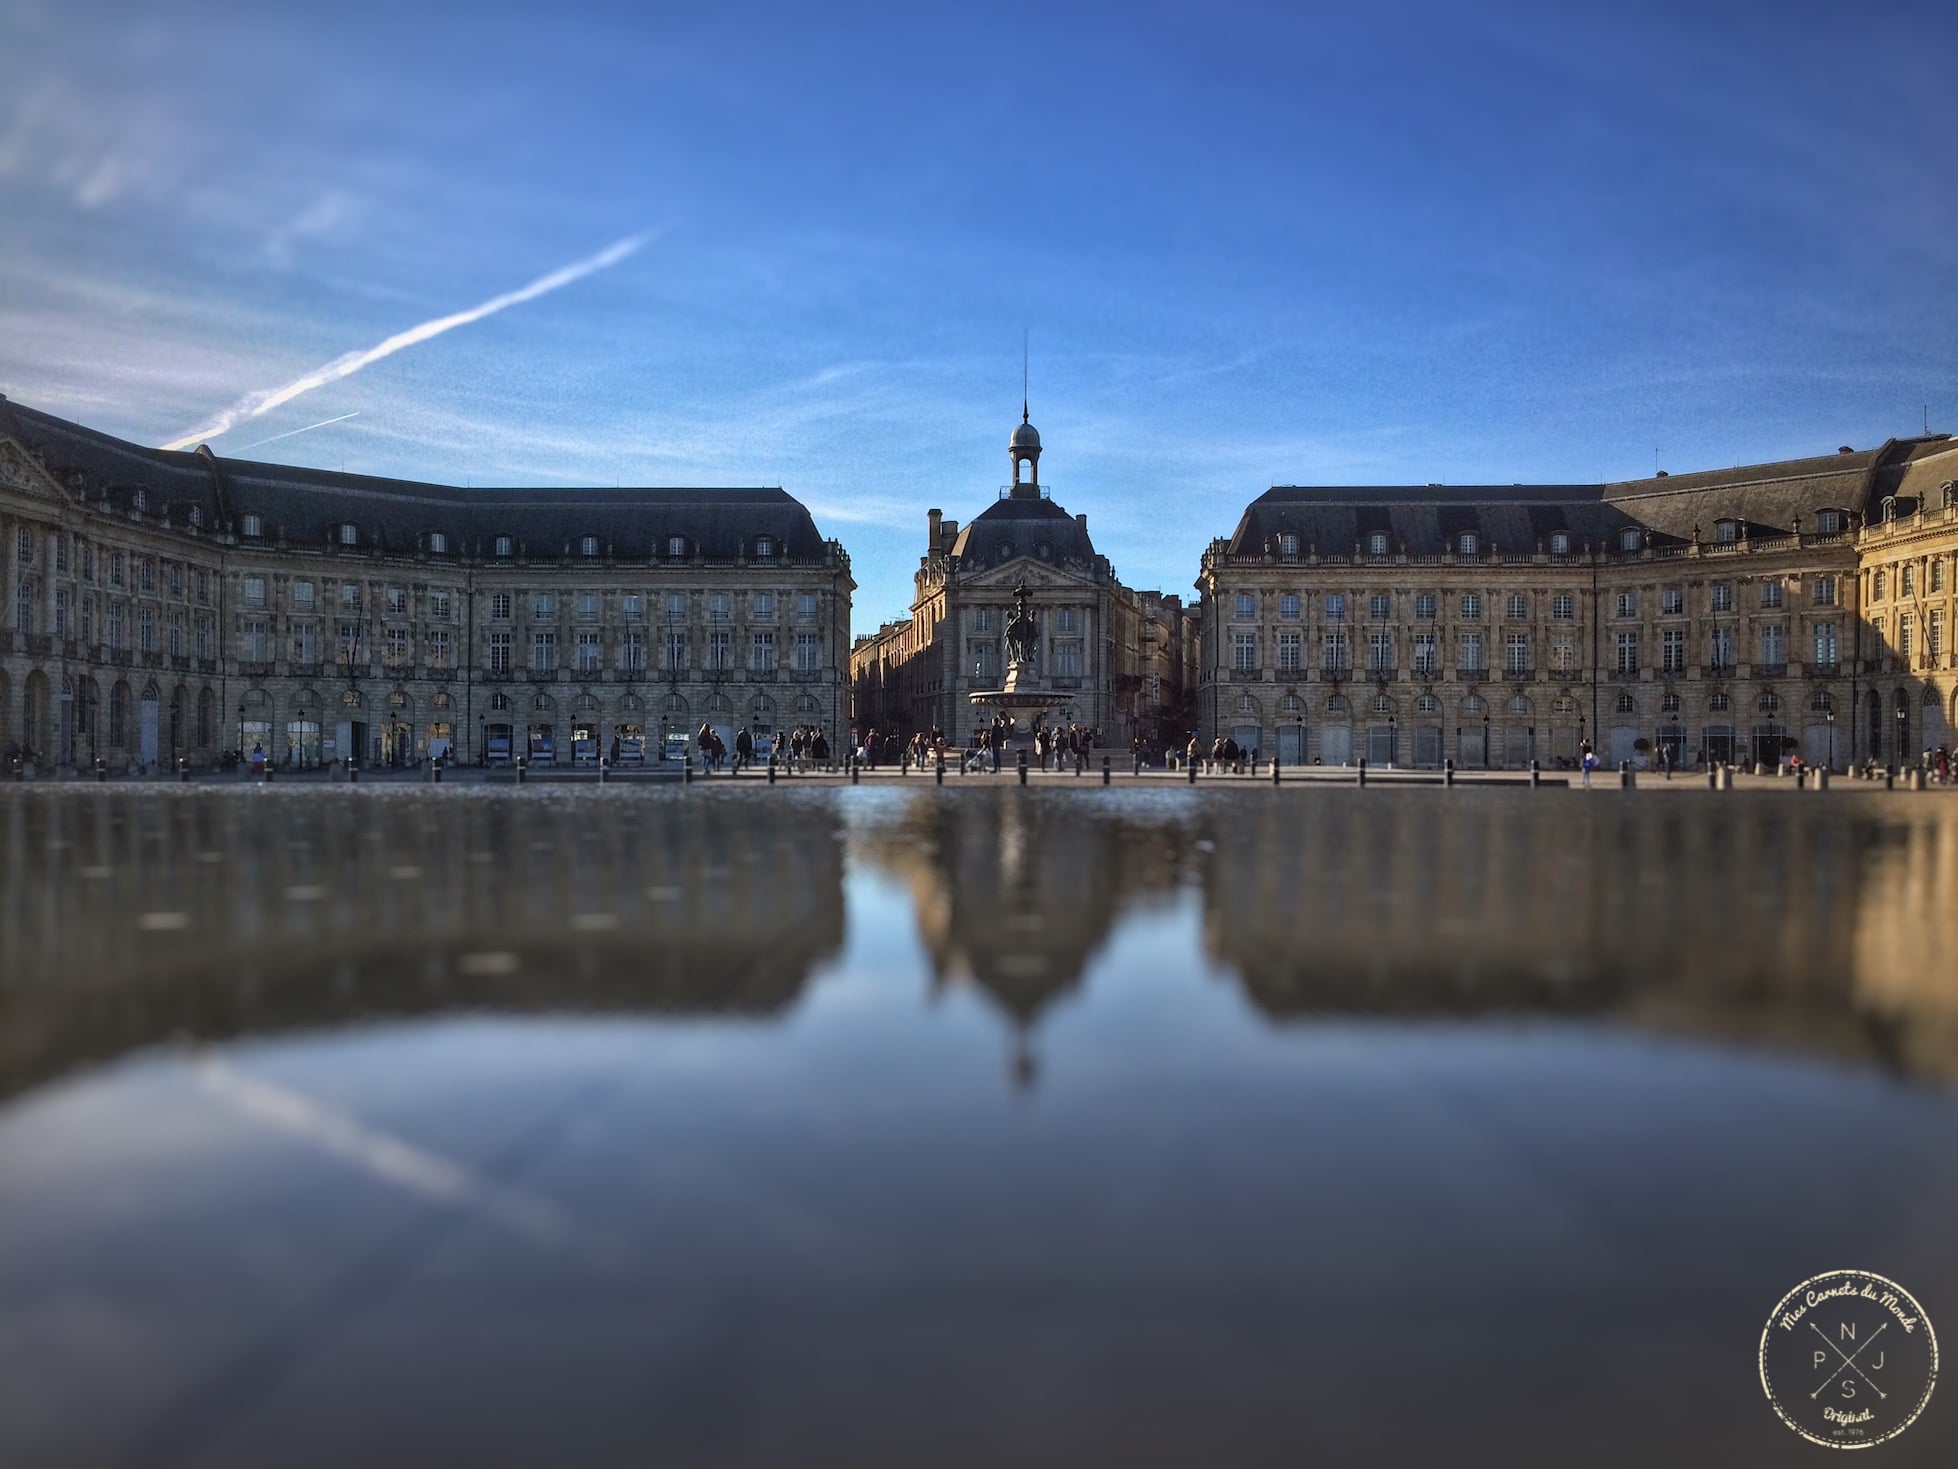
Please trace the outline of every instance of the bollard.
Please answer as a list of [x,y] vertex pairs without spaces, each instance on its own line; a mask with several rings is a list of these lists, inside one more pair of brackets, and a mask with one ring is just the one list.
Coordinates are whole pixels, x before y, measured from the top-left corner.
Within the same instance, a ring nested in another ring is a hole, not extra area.
[[275,768],[274,764],[268,761],[265,766],[264,771],[264,782],[267,784],[273,783],[275,772]]
[[348,782],[353,783],[358,783],[359,777],[359,767],[354,756],[348,755],[347,762]]
[[[180,757],[177,762],[178,774],[180,783],[189,783],[189,770],[187,758]],[[19,778],[20,761],[15,761],[16,778]]]
[[1926,774],[1922,767],[1911,769],[1909,774],[1908,789],[1912,791],[1925,791],[1927,787]]
[[[11,772],[13,780],[17,783],[24,782],[24,760],[16,755],[11,762]],[[180,768],[184,763],[180,759]]]
[[1718,769],[1718,782],[1716,789],[1723,791],[1731,791],[1733,787],[1733,766],[1723,764]]
[[935,763],[935,783],[939,786],[943,786],[946,770],[946,765],[942,750],[937,756]]
[[433,762],[432,777],[433,783],[442,783],[444,776],[444,765],[439,761]]
[[1273,785],[1276,786],[1280,784],[1280,761],[1275,756],[1271,763],[1271,780]]
[[1530,763],[1530,784],[1532,788],[1538,788],[1541,784],[1540,760],[1532,759]]
[[1827,766],[1813,768],[1811,775],[1809,788],[1818,791],[1828,791],[1831,773]]
[[1027,785],[1029,773],[1028,762],[1028,754],[1024,749],[1018,752],[1017,767],[1019,784],[1023,786]]
[[1635,788],[1636,775],[1628,758],[1627,759],[1620,762],[1619,773],[1620,779],[1619,784],[1621,789],[1629,790]]
[[1363,757],[1358,761],[1357,774],[1357,784],[1363,788],[1367,782],[1367,760]]
[[609,757],[601,755],[598,759],[597,768],[597,779],[599,784],[603,785],[608,783],[609,769]]
[[1444,761],[1443,781],[1444,787],[1451,787],[1455,784],[1456,770],[1453,758],[1449,758]]
[[1895,776],[1894,772],[1886,770],[1883,777],[1886,792],[1895,790]]
[[775,755],[771,751],[767,763],[767,782],[772,785],[777,782],[777,763]]
[[860,764],[853,756],[847,762],[852,785],[860,784]]
[[106,759],[98,756],[94,761],[95,776],[98,783],[106,782],[107,776]]
[[1719,790],[1719,766],[1710,764],[1707,771],[1708,789],[1713,790]]
[[1105,755],[1102,758],[1102,785],[1109,786],[1112,782],[1111,758]]
[[683,754],[683,784],[691,784],[693,777],[691,754]]

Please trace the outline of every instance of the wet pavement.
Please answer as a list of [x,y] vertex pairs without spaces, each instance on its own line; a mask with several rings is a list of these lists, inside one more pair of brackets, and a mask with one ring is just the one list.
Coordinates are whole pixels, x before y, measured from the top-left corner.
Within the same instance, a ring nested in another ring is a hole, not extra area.
[[[16,788],[0,792],[0,1465],[1785,1464],[1819,1453],[1775,1419],[1755,1363],[1768,1311],[1798,1281],[1848,1265],[1902,1282],[1946,1332],[1958,1330],[1958,799],[1854,790],[1597,799],[1515,789],[862,786]],[[1937,1395],[1881,1462],[1944,1465],[1958,1455],[1958,1401]]]

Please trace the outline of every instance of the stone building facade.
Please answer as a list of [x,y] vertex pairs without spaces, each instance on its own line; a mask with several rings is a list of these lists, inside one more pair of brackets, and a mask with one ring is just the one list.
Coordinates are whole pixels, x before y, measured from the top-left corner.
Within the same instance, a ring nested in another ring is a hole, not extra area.
[[1952,715],[1949,647],[1951,563],[1958,541],[1950,488],[1958,457],[1946,435],[1808,459],[1597,486],[1274,488],[1249,505],[1232,537],[1214,542],[1202,557],[1197,730],[1297,763],[1497,767],[1570,764],[1586,740],[1608,761],[1775,761],[1794,750],[1814,764],[1907,758],[1943,742]]
[[1027,585],[1041,632],[1037,661],[1040,686],[1055,693],[1052,720],[1099,730],[1104,743],[1125,747],[1136,735],[1151,744],[1179,717],[1185,701],[1188,637],[1181,598],[1127,588],[1090,540],[1086,514],[1069,515],[1039,482],[1040,438],[1023,407],[1023,419],[1010,436],[1008,450],[1013,479],[995,502],[963,526],[931,508],[909,616],[856,640],[850,658],[857,729],[906,735],[938,728],[955,741],[968,737],[975,725],[969,694],[999,687],[1005,674],[1003,635],[1017,586]]
[[263,749],[271,762],[300,768],[352,756],[364,763],[411,764],[442,750],[465,762],[528,758],[565,764],[621,749],[650,760],[706,722],[723,732],[818,725],[834,740],[847,714],[846,670],[853,579],[843,547],[821,537],[806,508],[780,489],[459,489],[143,448],[0,399],[0,749],[22,750],[36,767],[210,764],[223,753]]

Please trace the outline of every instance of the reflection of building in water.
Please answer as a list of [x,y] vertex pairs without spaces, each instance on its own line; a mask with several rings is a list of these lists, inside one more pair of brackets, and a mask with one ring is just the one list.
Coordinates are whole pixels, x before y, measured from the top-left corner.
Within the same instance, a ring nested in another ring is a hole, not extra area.
[[1126,904],[1174,886],[1183,860],[1184,834],[1172,824],[1142,821],[1069,798],[1056,799],[1010,788],[948,799],[916,800],[900,822],[865,833],[868,856],[909,884],[936,991],[954,983],[973,982],[1006,1014],[1015,1029],[1016,1071],[1025,1080],[1033,1074],[1031,1034],[1055,999],[1075,986],[1094,952],[1104,943]]
[[843,933],[841,842],[828,816],[791,803],[666,798],[656,792],[511,800],[461,793],[435,800],[290,790],[245,800],[168,790],[139,796],[37,793],[0,803],[0,1095],[85,1062],[180,1034],[204,1038],[454,1009],[770,1014],[793,1003],[812,967],[839,949]]
[[1954,935],[1953,829],[1947,821],[1900,828],[1823,804],[1708,802],[1685,796],[1669,805],[1483,800],[1439,803],[1429,794],[1349,792],[1309,804],[1254,802],[1212,813],[1217,849],[1203,870],[1206,947],[1239,973],[1254,1004],[1275,1018],[1344,1013],[1414,1014],[1581,1013],[1672,1031],[1879,1062],[1922,1074],[1958,1076],[1953,1024],[1958,991],[1935,957]]

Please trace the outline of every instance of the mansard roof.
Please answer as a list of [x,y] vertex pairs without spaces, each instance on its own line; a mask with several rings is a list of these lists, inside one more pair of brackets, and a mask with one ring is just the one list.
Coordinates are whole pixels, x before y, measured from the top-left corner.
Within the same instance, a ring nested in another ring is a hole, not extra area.
[[755,539],[767,534],[789,558],[820,559],[826,546],[807,508],[781,488],[467,488],[224,458],[204,449],[189,453],[151,450],[0,398],[0,437],[11,438],[38,456],[54,477],[86,496],[125,506],[142,490],[151,512],[181,522],[195,505],[209,528],[233,527],[247,513],[261,517],[266,538],[282,537],[294,544],[328,544],[346,522],[357,526],[363,545],[391,551],[414,552],[429,532],[444,532],[456,554],[486,554],[498,536],[509,535],[521,553],[553,557],[575,551],[585,536],[598,536],[603,553],[631,559],[662,556],[673,536],[685,537],[689,555],[730,560],[752,553]]
[[1036,556],[1040,545],[1048,547],[1047,558],[1057,564],[1072,560],[1092,564],[1096,554],[1086,528],[1062,507],[1047,499],[1002,497],[959,530],[950,554],[978,565],[987,565],[1016,556]]

